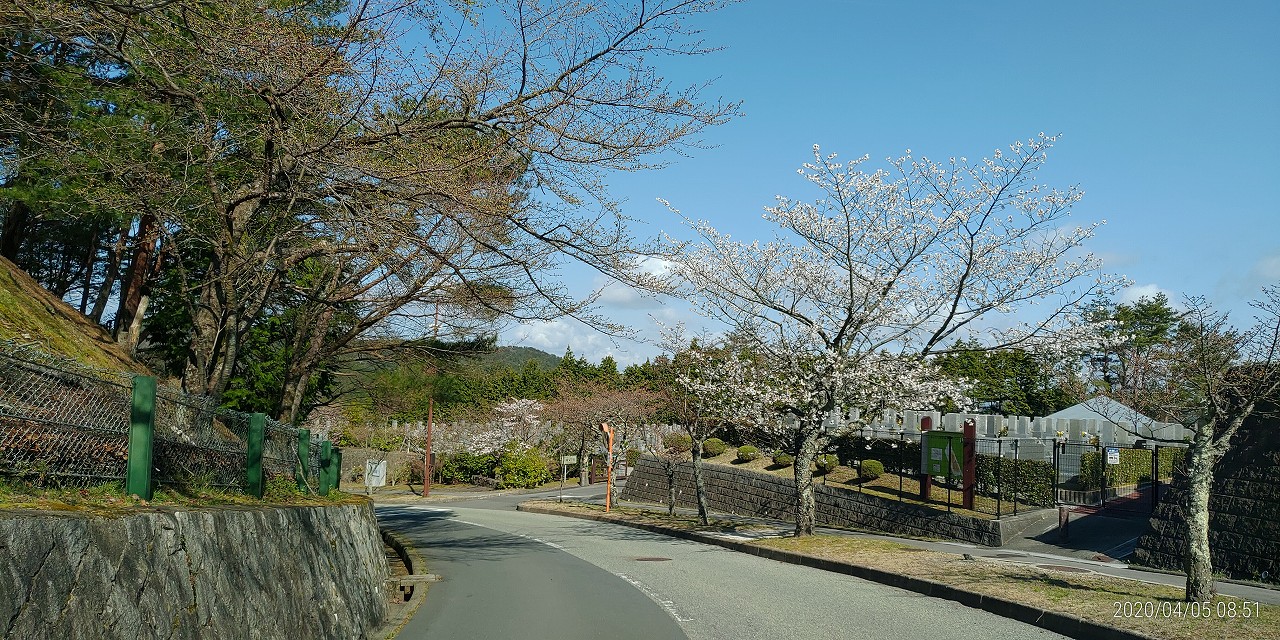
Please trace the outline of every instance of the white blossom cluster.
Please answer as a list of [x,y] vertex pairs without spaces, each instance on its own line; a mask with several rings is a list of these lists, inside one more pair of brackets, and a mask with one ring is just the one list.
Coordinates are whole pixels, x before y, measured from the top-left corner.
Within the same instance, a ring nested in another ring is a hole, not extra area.
[[513,398],[492,408],[493,413],[507,435],[508,441],[513,442],[519,447],[526,449],[536,446],[546,437],[546,427],[540,416],[545,408],[540,402],[530,399]]
[[1066,219],[1083,194],[1078,188],[1047,189],[1033,179],[1057,138],[1043,135],[977,162],[953,157],[942,163],[906,154],[871,172],[861,170],[866,157],[844,164],[814,147],[814,160],[799,171],[821,194],[815,201],[779,197],[763,216],[778,227],[771,241],[740,242],[704,222],[685,219],[702,240],[681,243],[670,238],[673,271],[703,314],[734,327],[734,335],[751,357],[718,358],[714,367],[681,382],[728,413],[754,411],[773,429],[815,432],[856,408],[861,416],[887,409],[931,408],[944,398],[966,405],[963,386],[938,374],[929,359],[961,338],[977,338],[989,348],[1020,347],[1039,351],[1076,350],[1096,331],[1081,322],[1078,307],[1082,301],[1118,290],[1124,280],[1101,273],[1101,261],[1081,248],[1098,226],[1068,227]]

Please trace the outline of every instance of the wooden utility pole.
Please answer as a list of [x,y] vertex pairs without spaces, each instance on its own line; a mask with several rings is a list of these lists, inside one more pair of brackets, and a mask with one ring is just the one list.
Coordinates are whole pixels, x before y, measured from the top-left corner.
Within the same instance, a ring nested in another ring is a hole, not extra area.
[[430,489],[432,469],[431,459],[432,455],[433,402],[433,398],[429,397],[428,402],[428,411],[427,428],[423,470],[423,498],[428,497]]

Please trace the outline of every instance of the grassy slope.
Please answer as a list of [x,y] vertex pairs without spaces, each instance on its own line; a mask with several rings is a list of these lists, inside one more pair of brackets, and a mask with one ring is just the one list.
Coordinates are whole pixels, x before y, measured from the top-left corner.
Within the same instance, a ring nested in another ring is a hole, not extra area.
[[88,320],[77,311],[45,290],[34,280],[10,261],[0,257],[0,340],[10,340],[35,346],[46,352],[63,355],[94,368],[141,373],[147,373],[146,369],[116,345],[107,331]]

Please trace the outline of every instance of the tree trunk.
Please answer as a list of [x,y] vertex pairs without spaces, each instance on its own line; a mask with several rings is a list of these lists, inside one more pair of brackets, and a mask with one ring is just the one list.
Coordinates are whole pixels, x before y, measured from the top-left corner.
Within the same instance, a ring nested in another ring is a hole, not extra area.
[[693,466],[693,473],[696,499],[700,523],[705,526],[709,524],[708,508],[706,490],[702,473],[702,441],[695,438],[692,443],[691,455]]
[[813,484],[812,465],[816,457],[818,446],[818,433],[807,433],[803,428],[798,436],[796,459],[794,463],[794,474],[796,494],[796,522],[795,537],[813,535],[816,521],[816,511]]
[[1186,508],[1187,541],[1186,562],[1186,580],[1185,600],[1202,602],[1210,600],[1214,594],[1214,586],[1209,538],[1209,522],[1210,518],[1209,503],[1213,480],[1213,468],[1216,457],[1209,442],[1212,437],[1212,425],[1201,427],[1201,434],[1196,435],[1191,447],[1188,469],[1189,478]]
[[141,217],[135,239],[132,257],[126,274],[121,284],[120,303],[115,322],[116,337],[118,344],[132,352],[137,343],[137,337],[129,332],[138,313],[138,307],[144,294],[155,250],[157,227],[157,220],[154,215],[146,214]]
[[3,226],[0,230],[0,256],[16,263],[18,251],[27,234],[30,220],[30,209],[23,200],[18,199],[13,201],[5,217]]
[[[107,305],[111,297],[111,293],[119,276],[120,268],[127,245],[128,231],[127,226],[120,229],[118,237],[109,253],[108,265],[104,270],[104,278],[98,289],[89,317],[94,323],[100,324]],[[112,329],[114,335],[114,325]]]
[[668,515],[673,517],[675,509],[677,496],[676,483],[676,477],[677,461],[668,459],[663,461],[664,470],[667,478],[668,486]]
[[586,456],[587,448],[587,440],[585,428],[583,429],[580,435],[581,437],[578,452],[579,471],[580,481],[580,486],[587,487],[589,480],[589,461]]
[[279,414],[281,422],[294,423],[300,414],[302,406],[311,377],[325,357],[325,338],[329,333],[336,311],[331,307],[325,306],[317,314],[299,314],[291,341],[291,347],[286,363],[286,374],[282,390],[283,394]]
[[99,238],[102,231],[101,226],[94,225],[86,251],[82,269],[83,277],[82,291],[78,309],[81,315],[87,314],[92,282],[93,273],[97,258]]

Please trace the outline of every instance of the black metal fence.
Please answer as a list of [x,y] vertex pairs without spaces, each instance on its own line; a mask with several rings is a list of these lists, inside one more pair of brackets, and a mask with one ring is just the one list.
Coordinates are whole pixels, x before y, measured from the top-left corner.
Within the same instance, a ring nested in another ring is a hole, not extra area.
[[1185,463],[1186,447],[1155,445],[1149,447],[1144,443],[1129,447],[1107,446],[1100,443],[1059,442],[1055,445],[1053,461],[1057,500],[1060,504],[1105,509],[1109,511],[1148,514],[1154,511],[1159,502],[1161,489]]
[[[1087,443],[1021,438],[976,438],[974,442],[973,511],[998,517],[1060,505],[1089,506],[1149,514],[1158,503],[1161,483],[1169,480],[1185,455],[1185,448],[1165,446],[1148,448],[1114,447],[1108,460],[1108,447]],[[922,489],[920,433],[874,432],[867,430],[834,439],[831,448],[843,464],[860,469],[869,460],[880,462],[887,474],[877,479],[861,478],[853,481],[859,490],[873,492],[902,501],[914,501],[948,509],[961,508],[966,488],[962,472],[949,477],[930,477],[928,495]]]
[[[1031,509],[1054,505],[1052,465],[1044,459],[1048,451],[1042,444],[1029,445],[1025,440],[1006,438],[978,438],[975,442],[974,511],[997,516],[1012,515]],[[858,490],[874,492],[903,501],[915,501],[949,509],[962,507],[965,486],[961,474],[946,478],[931,478],[928,496],[922,494],[920,433],[891,433],[879,432],[869,434],[859,433],[835,439],[832,448],[841,462],[852,467],[862,468],[866,461],[874,460],[882,463],[887,475],[873,480],[863,479],[856,482]]]

